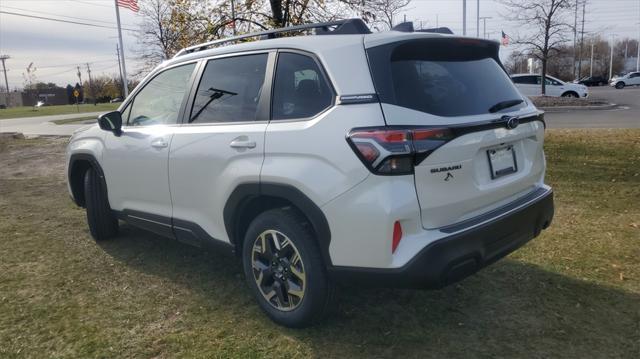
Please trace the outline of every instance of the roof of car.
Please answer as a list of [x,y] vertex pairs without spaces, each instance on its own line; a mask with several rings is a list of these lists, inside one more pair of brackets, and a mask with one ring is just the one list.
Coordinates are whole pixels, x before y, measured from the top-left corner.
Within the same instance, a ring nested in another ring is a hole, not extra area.
[[353,45],[362,46],[369,48],[385,44],[391,42],[419,38],[456,37],[451,35],[436,33],[416,32],[385,31],[376,33],[364,34],[342,35],[316,35],[281,37],[272,39],[256,41],[250,41],[216,47],[189,53],[175,57],[164,62],[160,67],[164,67],[197,59],[210,57],[234,53],[276,49],[290,49],[306,51],[317,53],[329,51],[338,51]]

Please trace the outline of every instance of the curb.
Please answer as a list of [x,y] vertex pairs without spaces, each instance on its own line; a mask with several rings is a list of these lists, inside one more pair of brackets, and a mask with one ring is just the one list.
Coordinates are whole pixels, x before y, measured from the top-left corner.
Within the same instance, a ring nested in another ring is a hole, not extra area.
[[612,103],[604,105],[581,106],[563,106],[541,107],[537,107],[546,112],[560,112],[570,110],[605,110],[612,109],[618,106],[617,104]]

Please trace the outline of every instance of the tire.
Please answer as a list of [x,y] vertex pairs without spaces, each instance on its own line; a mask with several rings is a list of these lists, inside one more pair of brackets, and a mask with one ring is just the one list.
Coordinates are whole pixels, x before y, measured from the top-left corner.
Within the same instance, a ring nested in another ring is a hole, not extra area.
[[274,322],[287,327],[297,328],[306,327],[317,322],[325,317],[332,297],[333,287],[329,279],[314,235],[302,215],[290,208],[269,210],[257,216],[251,223],[244,238],[242,254],[243,264],[246,280],[260,307]]
[[618,89],[623,89],[625,87],[625,83],[623,82],[618,82],[615,84],[615,88]]
[[118,222],[109,205],[108,201],[106,188],[93,168],[89,168],[85,173],[84,178],[84,187],[85,203],[88,225],[92,237],[97,241],[107,240],[117,235],[118,231]]
[[604,82],[600,82],[599,81],[598,86],[603,86],[606,84]]
[[563,93],[561,97],[566,97],[579,98],[578,94],[574,92],[570,91],[569,92]]

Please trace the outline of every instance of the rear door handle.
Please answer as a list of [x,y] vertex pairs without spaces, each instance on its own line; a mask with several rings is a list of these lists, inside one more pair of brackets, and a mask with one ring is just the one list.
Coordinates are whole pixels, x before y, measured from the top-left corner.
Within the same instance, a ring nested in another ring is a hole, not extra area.
[[168,144],[164,139],[165,138],[157,138],[153,140],[152,139],[151,145],[152,147],[157,148],[165,148],[169,145]]
[[251,149],[256,147],[256,142],[254,141],[244,140],[238,139],[234,139],[229,145],[230,145],[230,147],[238,149],[243,148],[249,148]]

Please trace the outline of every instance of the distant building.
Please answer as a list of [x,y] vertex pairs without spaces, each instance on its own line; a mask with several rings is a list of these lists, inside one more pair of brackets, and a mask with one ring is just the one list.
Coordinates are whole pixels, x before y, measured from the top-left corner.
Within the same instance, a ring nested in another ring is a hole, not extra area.
[[69,100],[67,94],[67,90],[64,88],[49,88],[51,89],[31,90],[26,90],[22,92],[22,98],[23,106],[31,106],[35,105],[39,100],[49,105],[64,105],[69,104]]

